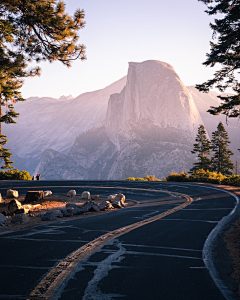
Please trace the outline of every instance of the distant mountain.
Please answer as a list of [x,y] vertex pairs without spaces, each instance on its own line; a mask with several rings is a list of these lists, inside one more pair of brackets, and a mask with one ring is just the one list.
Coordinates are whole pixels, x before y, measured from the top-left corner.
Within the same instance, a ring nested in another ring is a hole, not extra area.
[[49,148],[62,153],[67,153],[79,134],[95,126],[100,126],[104,120],[106,115],[108,101],[111,94],[121,91],[127,82],[125,77],[103,89],[96,91],[82,94],[74,99],[57,99],[46,97],[41,98],[35,97],[31,97],[25,102],[15,104],[16,111],[20,113],[20,117],[16,120],[18,124],[3,124],[2,133],[8,136],[9,141],[7,145],[13,152],[13,160],[16,162],[15,167],[22,169],[24,167],[33,173],[39,162],[40,157],[44,150]]
[[59,100],[70,100],[75,98],[70,94],[71,95],[65,96],[64,95],[59,98]]
[[229,134],[231,142],[231,150],[236,154],[240,153],[236,150],[240,148],[239,123],[237,119],[230,119],[227,126],[225,116],[213,116],[206,112],[210,106],[216,106],[220,101],[217,93],[211,92],[207,94],[201,93],[193,87],[186,88],[172,67],[168,64],[156,61],[147,61],[142,63],[130,63],[128,75],[103,89],[83,94],[74,99],[64,96],[59,99],[31,97],[25,102],[16,104],[16,111],[20,113],[17,124],[3,124],[3,134],[7,134],[9,141],[7,146],[12,150],[16,168],[28,170],[32,174],[41,172],[43,178],[55,179],[68,178],[90,179],[123,178],[130,176],[143,176],[147,173],[162,177],[173,171],[189,170],[193,160],[190,152],[196,135],[197,128],[200,123],[205,125],[209,135],[215,130],[219,121],[223,122]]
[[71,161],[75,161],[75,168],[67,170],[64,166],[57,163],[59,154],[51,151],[51,167],[46,160],[46,151],[42,156],[36,171],[42,174],[43,178],[50,179],[55,174],[61,175],[63,179],[121,179],[131,176],[142,176],[148,174],[153,174],[159,177],[163,177],[173,171],[179,172],[183,170],[188,171],[192,164],[193,160],[191,153],[192,147],[197,131],[198,126],[203,122],[191,95],[174,70],[169,64],[157,61],[148,61],[141,63],[130,63],[128,73],[126,85],[120,93],[116,93],[110,96],[105,122],[101,128],[92,129],[80,135],[75,141],[64,161],[69,165]]

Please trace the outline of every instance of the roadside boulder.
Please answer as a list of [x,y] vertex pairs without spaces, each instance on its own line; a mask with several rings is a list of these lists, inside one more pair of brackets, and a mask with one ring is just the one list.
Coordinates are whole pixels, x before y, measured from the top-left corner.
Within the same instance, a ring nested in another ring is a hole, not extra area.
[[29,221],[29,215],[22,213],[20,214],[18,214],[12,217],[11,222],[12,223],[16,223],[25,224],[29,223],[30,219]]
[[91,200],[98,200],[99,199],[99,195],[92,195],[91,198]]
[[110,202],[114,200],[115,200],[115,199],[117,195],[118,194],[112,194],[114,195],[109,195],[107,198],[107,200],[111,201]]
[[17,190],[14,190],[11,189],[7,190],[7,198],[15,198],[19,197],[19,194]]
[[100,211],[100,207],[95,203],[91,201],[87,201],[81,208],[85,209],[87,211],[93,211],[98,212]]
[[44,191],[44,197],[51,196],[52,195],[52,191],[48,190],[46,191]]
[[77,214],[75,209],[71,207],[67,208],[62,208],[60,209],[62,214],[63,214],[63,217],[69,217],[73,216]]
[[70,217],[75,215],[79,215],[87,211],[83,209],[81,209],[83,208],[78,205],[74,203],[67,203],[65,207],[66,208],[62,208],[61,211],[64,217]]
[[86,191],[85,190],[82,194],[81,198],[83,199],[90,200],[91,199],[90,192]]
[[44,192],[42,191],[28,191],[25,197],[24,203],[29,203],[33,202],[40,201],[43,199],[44,199]]
[[101,211],[110,210],[108,209],[113,209],[114,208],[110,202],[111,201],[105,201],[99,204],[99,206]]
[[109,195],[107,199],[111,202],[113,207],[116,208],[123,208],[124,206],[125,199],[125,195],[120,193],[118,194]]
[[62,212],[59,210],[55,210],[53,211],[49,211],[45,213],[41,216],[41,220],[44,221],[49,221],[56,220],[58,218],[62,218],[63,216]]
[[12,214],[23,213],[27,212],[26,211],[23,206],[22,203],[15,199],[11,201],[10,201],[8,205],[8,211]]
[[76,195],[76,191],[74,190],[70,190],[69,192],[68,190],[67,197],[75,197]]
[[6,220],[6,218],[1,212],[0,215],[0,227],[4,227],[4,224]]
[[115,200],[119,200],[123,202],[124,204],[125,200],[125,195],[121,193],[117,194],[116,195]]
[[76,208],[79,206],[77,204],[73,203],[67,203],[65,207],[68,209],[69,208]]
[[115,200],[111,202],[112,206],[115,208],[124,208],[124,203],[122,201],[118,200]]

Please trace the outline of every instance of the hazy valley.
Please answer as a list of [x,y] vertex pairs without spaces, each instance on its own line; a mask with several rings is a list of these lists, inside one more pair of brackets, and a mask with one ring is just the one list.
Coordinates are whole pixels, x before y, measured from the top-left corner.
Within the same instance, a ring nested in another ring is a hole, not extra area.
[[[16,168],[28,170],[32,174],[41,173],[43,179],[121,179],[131,176],[143,176],[147,174],[153,174],[161,178],[172,172],[188,171],[192,165],[194,158],[191,153],[198,126],[204,124],[210,137],[220,120],[226,125],[225,116],[213,116],[206,112],[208,108],[220,102],[216,93],[212,92],[207,94],[200,93],[193,87],[186,87],[182,82],[171,65],[157,61],[147,61],[142,63],[129,63],[128,75],[120,80],[101,90],[83,94],[73,99],[33,98],[29,98],[26,102],[16,104],[16,111],[20,113],[17,124],[3,125],[3,133],[8,136],[9,141],[7,146],[12,150]],[[240,146],[240,139],[238,134],[239,122],[231,119],[225,127],[232,142],[230,147],[236,155]]]

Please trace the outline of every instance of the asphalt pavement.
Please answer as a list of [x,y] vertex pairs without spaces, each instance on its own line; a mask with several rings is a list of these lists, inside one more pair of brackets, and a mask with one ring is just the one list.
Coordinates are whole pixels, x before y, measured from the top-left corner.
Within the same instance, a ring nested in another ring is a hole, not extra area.
[[[60,282],[52,298],[64,300],[78,299],[91,300],[106,300],[122,298],[130,300],[170,300],[174,299],[195,300],[205,300],[238,299],[231,290],[236,289],[236,283],[230,278],[231,266],[222,241],[223,230],[227,230],[225,226],[217,232],[218,237],[210,239],[214,231],[236,207],[236,198],[223,190],[201,184],[158,182],[95,181],[44,181],[14,182],[0,181],[0,189],[3,197],[9,187],[18,190],[22,196],[29,190],[48,189],[55,193],[66,194],[69,189],[75,189],[79,195],[85,190],[104,196],[114,193],[123,192],[128,200],[134,200],[138,202],[135,206],[95,216],[72,220],[50,223],[12,232],[5,233],[0,235],[0,299],[26,299],[43,278],[61,261],[91,241],[115,230],[151,218],[176,207],[187,199],[173,193],[164,194],[164,190],[189,195],[194,200],[192,204],[159,220],[142,226],[118,237],[114,238],[80,262],[72,272],[67,280]],[[208,256],[204,257],[203,252]]]

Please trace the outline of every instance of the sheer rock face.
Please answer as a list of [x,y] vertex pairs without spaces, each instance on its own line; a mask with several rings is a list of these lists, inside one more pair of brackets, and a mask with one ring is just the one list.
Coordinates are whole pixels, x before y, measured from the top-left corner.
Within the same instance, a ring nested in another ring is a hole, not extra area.
[[[62,179],[74,179],[78,176],[85,179],[123,179],[130,176],[141,177],[147,174],[152,174],[161,178],[172,172],[188,171],[192,165],[193,159],[191,152],[198,126],[203,123],[191,95],[174,70],[169,64],[157,61],[148,61],[141,63],[130,63],[126,86],[121,91],[110,96],[105,122],[102,127],[88,131],[79,135],[68,154],[64,159],[65,167],[59,164],[59,158],[57,153],[51,151],[51,158],[52,166],[56,163],[58,174],[62,174]],[[49,166],[41,160],[42,165],[38,169],[38,173],[42,174],[43,178],[48,179],[53,175],[53,170],[48,170]],[[74,162],[75,166],[72,171],[64,169],[71,166]],[[75,170],[79,170],[78,175]],[[46,152],[44,156],[46,161]]]
[[116,133],[128,124],[126,123],[132,122],[140,124],[147,121],[161,128],[167,128],[171,127],[181,130],[191,137],[195,137],[198,127],[202,122],[201,118],[191,95],[178,76],[171,65],[157,61],[146,61],[142,63],[129,63],[129,68],[126,87],[118,94],[111,95],[109,101],[106,119],[106,127],[109,134],[113,140],[117,143],[116,138]]

